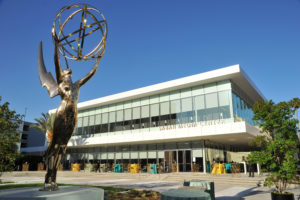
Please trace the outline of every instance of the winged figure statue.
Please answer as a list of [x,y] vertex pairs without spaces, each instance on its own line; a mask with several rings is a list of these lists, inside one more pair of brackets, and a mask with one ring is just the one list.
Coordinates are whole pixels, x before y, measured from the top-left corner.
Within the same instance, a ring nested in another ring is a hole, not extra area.
[[51,73],[47,71],[44,63],[42,47],[42,41],[39,45],[38,56],[38,70],[39,76],[42,86],[47,88],[50,97],[52,98],[58,95],[61,97],[61,102],[56,112],[54,122],[53,133],[53,137],[51,142],[48,147],[47,151],[45,153],[45,160],[48,167],[47,172],[45,178],[45,184],[43,190],[58,190],[56,182],[56,175],[60,164],[63,157],[66,152],[67,144],[75,129],[77,124],[77,105],[80,89],[80,87],[86,83],[96,72],[98,68],[101,56],[97,57],[96,62],[90,71],[83,77],[79,80],[74,83],[71,78],[72,76],[72,72],[70,68],[67,68],[62,70],[60,62],[59,48],[59,44],[58,40],[54,38],[55,47],[54,52],[54,58],[56,77],[56,82]]

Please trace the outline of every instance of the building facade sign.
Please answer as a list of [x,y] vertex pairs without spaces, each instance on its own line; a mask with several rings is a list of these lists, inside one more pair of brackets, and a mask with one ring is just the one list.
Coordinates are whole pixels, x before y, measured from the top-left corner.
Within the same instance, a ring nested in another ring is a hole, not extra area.
[[172,130],[186,128],[194,128],[200,126],[208,126],[224,124],[225,123],[224,120],[210,120],[212,121],[195,122],[191,123],[179,124],[174,125],[160,126],[159,129],[161,131]]

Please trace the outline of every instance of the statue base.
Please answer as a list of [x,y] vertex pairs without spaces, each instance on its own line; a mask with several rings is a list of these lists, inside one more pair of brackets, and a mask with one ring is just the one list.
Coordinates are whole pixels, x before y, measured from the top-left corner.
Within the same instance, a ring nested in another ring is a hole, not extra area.
[[90,187],[72,186],[60,186],[58,191],[40,191],[38,187],[18,188],[12,189],[2,190],[0,194],[0,200],[42,200],[40,199],[47,200],[70,200],[79,199],[100,200],[104,200],[104,190],[99,188]]
[[56,184],[44,184],[44,187],[39,189],[39,191],[55,191],[59,190],[58,185]]

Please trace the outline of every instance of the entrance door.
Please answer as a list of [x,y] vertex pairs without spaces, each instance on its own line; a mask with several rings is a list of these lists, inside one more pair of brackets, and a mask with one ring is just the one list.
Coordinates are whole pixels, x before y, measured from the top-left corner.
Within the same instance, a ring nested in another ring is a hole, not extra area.
[[[176,172],[177,170],[180,172],[191,172],[191,150],[179,150],[175,151],[165,151],[165,172]],[[178,159],[177,157],[178,154]]]
[[190,172],[191,170],[191,150],[178,150],[178,159],[179,171],[182,172]]
[[176,172],[177,170],[176,168],[176,171],[174,171],[174,166],[176,166],[177,160],[177,152],[175,151],[165,151],[165,172],[170,172],[168,173],[172,172]]

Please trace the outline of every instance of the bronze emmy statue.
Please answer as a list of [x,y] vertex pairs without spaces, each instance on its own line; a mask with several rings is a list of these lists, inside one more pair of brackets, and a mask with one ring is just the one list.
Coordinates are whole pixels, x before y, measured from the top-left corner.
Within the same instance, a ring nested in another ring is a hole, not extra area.
[[[55,115],[52,139],[45,154],[45,160],[48,167],[46,173],[44,186],[41,190],[51,191],[58,190],[56,179],[57,171],[66,152],[68,142],[76,127],[77,123],[77,105],[80,89],[97,71],[100,60],[104,54],[107,34],[107,25],[104,16],[96,9],[86,4],[74,4],[62,8],[56,16],[53,24],[52,35],[55,47],[54,50],[54,60],[56,76],[56,82],[49,71],[48,73],[44,64],[42,49],[42,41],[39,46],[38,57],[38,68],[39,76],[42,86],[47,88],[50,97],[52,98],[58,95],[61,97],[61,102],[57,110]],[[97,59],[91,70],[82,78],[75,82],[72,81],[72,71],[69,67],[67,59],[70,59],[76,61],[85,61],[91,59]],[[88,47],[89,45],[85,45],[88,36],[98,33],[92,40],[94,44],[96,39],[100,39],[95,48],[88,52],[82,47]],[[66,34],[64,32],[67,26],[73,28],[75,24],[68,25],[71,21],[74,22],[77,18],[78,20],[79,29],[73,30]],[[66,69],[62,69],[60,59],[61,54],[65,59]],[[66,12],[72,13],[63,19]],[[93,23],[88,24],[89,20]],[[101,20],[98,19],[100,15]]]

